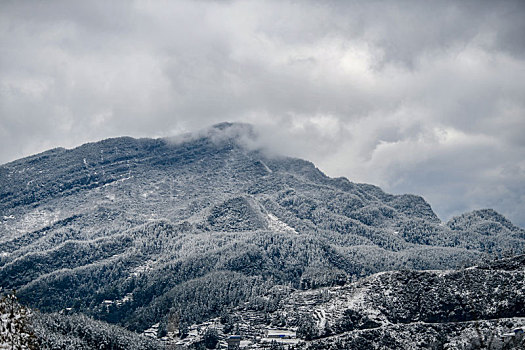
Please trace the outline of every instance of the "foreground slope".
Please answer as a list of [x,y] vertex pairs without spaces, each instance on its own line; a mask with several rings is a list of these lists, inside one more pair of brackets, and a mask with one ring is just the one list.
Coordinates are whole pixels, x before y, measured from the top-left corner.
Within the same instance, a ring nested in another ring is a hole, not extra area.
[[[525,326],[525,254],[516,257],[457,271],[401,271],[381,273],[370,277],[347,289],[329,290],[330,298],[308,312],[315,324],[308,336],[312,338],[330,336],[313,342],[307,347],[313,349],[356,348],[411,349],[431,348],[502,349],[519,349],[525,347],[525,336],[503,336],[512,333],[512,329]],[[314,319],[319,314],[331,319],[333,329],[328,329],[329,322]],[[344,344],[340,348],[336,344]],[[295,310],[302,308],[295,306]]]
[[[231,330],[230,322],[239,325],[239,332],[253,349],[267,348],[269,339],[263,337],[270,332],[277,334],[292,335],[292,339],[272,339],[282,344],[294,344],[296,349],[522,349],[525,344],[525,334],[516,334],[512,331],[525,328],[525,254],[512,258],[499,260],[466,269],[422,271],[407,270],[378,273],[344,286],[318,288],[314,290],[298,291],[284,287],[274,288],[264,296],[272,308],[261,308],[259,304],[245,304],[230,311],[227,322],[216,323],[221,338],[227,338]],[[197,343],[200,339],[196,336],[187,343]],[[203,325],[203,334],[208,325]]]
[[56,349],[67,350],[89,350],[93,349],[132,350],[151,350],[164,349],[163,344],[155,339],[146,338],[117,326],[94,320],[82,315],[68,315],[55,313],[51,314],[43,314],[37,311],[28,309],[20,304],[14,294],[9,293],[0,299],[0,349],[27,349],[52,350]]
[[292,158],[267,156],[264,152],[246,148],[242,140],[254,136],[250,126],[226,123],[215,126],[204,133],[177,139],[146,139],[118,138],[87,144],[71,150],[56,149],[0,166],[0,288],[16,288],[23,303],[47,312],[59,311],[67,308],[135,330],[143,330],[160,321],[164,323],[171,309],[179,311],[182,325],[203,320],[241,302],[256,300],[276,284],[289,284],[297,289],[336,285],[381,271],[401,269],[441,269],[454,268],[478,261],[487,255],[501,255],[511,251],[523,253],[525,246],[524,231],[495,215],[472,213],[443,224],[422,197],[411,195],[391,195],[372,185],[353,183],[343,178],[329,178],[307,161]]

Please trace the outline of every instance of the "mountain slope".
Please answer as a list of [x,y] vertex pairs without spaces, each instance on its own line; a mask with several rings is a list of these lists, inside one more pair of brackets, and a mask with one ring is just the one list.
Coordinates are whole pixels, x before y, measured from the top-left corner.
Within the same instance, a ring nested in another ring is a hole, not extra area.
[[[261,308],[259,304],[246,304],[229,311],[229,318],[240,324],[240,332],[246,340],[252,342],[250,349],[264,348],[265,339],[260,339],[261,335],[270,330],[284,334],[297,334],[297,340],[276,340],[283,343],[294,341],[297,349],[521,349],[525,343],[525,336],[512,333],[513,329],[525,326],[525,254],[514,258],[498,260],[466,269],[423,271],[408,270],[379,273],[343,286],[318,288],[313,290],[299,291],[283,287],[275,288],[264,296],[272,308]],[[231,327],[225,321],[218,328],[220,337],[225,338]]]
[[454,219],[445,226],[422,197],[411,195],[391,195],[372,185],[353,183],[343,178],[331,179],[305,160],[283,157],[270,157],[261,151],[247,148],[242,140],[256,136],[249,126],[225,123],[211,128],[203,133],[176,139],[146,139],[118,138],[87,144],[71,150],[56,149],[0,166],[0,288],[17,288],[22,301],[43,311],[57,311],[68,308],[136,330],[143,330],[166,318],[170,310],[177,309],[181,314],[181,323],[192,323],[220,313],[225,307],[256,299],[274,285],[283,284],[306,288],[338,284],[381,271],[401,269],[439,269],[454,268],[478,261],[487,254],[500,255],[508,251],[523,252],[525,247],[524,231],[513,226],[496,214],[491,216],[474,214]]
[[[184,340],[187,345],[196,347],[209,329],[214,329],[220,340],[225,340],[234,331],[242,336],[251,349],[266,349],[272,341],[286,345],[294,344],[295,349],[522,349],[525,344],[525,335],[520,333],[525,325],[525,254],[511,258],[489,261],[478,266],[455,270],[431,270],[423,271],[407,270],[378,273],[343,286],[325,287],[306,290],[294,290],[286,286],[274,286],[258,300],[230,309],[220,317],[191,327],[195,331]],[[281,337],[267,338],[270,333],[281,334]]]
[[107,324],[81,315],[45,314],[22,307],[14,294],[8,294],[0,299],[0,349],[49,349],[78,350],[83,349],[144,350],[165,349],[160,342],[146,338],[117,326]]
[[[328,322],[324,322],[323,327],[314,328],[314,336],[331,335],[330,339],[314,341],[309,347],[317,349],[334,348],[333,343],[338,342],[351,349],[352,344],[368,342],[370,348],[374,347],[389,348],[460,348],[517,349],[525,345],[525,337],[512,337],[502,338],[502,334],[509,333],[513,328],[525,326],[525,255],[499,261],[482,266],[455,271],[402,271],[381,273],[361,281],[351,288],[329,289],[330,298],[315,307],[308,305],[308,310],[313,310],[313,315],[321,313],[332,322],[332,329],[328,329]],[[300,311],[301,306],[295,305],[291,309]],[[327,294],[325,290],[316,292]],[[283,301],[283,305],[288,305],[287,301]]]

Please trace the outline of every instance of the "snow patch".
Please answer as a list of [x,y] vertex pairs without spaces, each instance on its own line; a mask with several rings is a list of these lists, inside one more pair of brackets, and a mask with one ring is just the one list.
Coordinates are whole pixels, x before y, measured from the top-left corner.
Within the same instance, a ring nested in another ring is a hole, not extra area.
[[152,270],[154,265],[155,265],[155,262],[151,260],[149,260],[145,262],[145,264],[138,266],[133,269],[131,273],[132,276],[138,276],[144,272]]
[[324,329],[326,326],[327,321],[326,317],[326,313],[325,310],[321,309],[318,309],[314,310],[314,317],[318,320],[317,325],[318,328],[320,329]]
[[49,226],[59,221],[60,215],[60,211],[52,211],[47,209],[41,210],[42,209],[37,209],[30,212],[23,216],[19,221],[14,223],[14,228],[20,233],[24,233],[40,229],[44,227]]
[[269,173],[270,173],[274,172],[262,161],[259,162],[263,165],[263,166],[265,170]]
[[346,304],[346,308],[356,309],[360,309],[365,303],[365,296],[364,291],[360,289],[353,294],[352,294],[349,300],[347,300]]
[[273,231],[297,234],[297,231],[280,220],[274,215],[270,213],[268,213],[268,225],[269,229]]
[[132,176],[127,176],[129,177],[125,177],[112,182],[107,183],[102,186],[102,188],[103,188],[107,187],[111,185],[115,185],[119,183],[121,183],[130,179],[134,177]]

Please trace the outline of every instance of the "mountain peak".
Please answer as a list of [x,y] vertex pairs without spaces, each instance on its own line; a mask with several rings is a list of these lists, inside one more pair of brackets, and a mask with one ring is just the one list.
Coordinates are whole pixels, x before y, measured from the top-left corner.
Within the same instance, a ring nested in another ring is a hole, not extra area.
[[245,123],[231,122],[222,122],[200,130],[164,138],[164,140],[173,145],[178,145],[199,140],[203,141],[204,140],[210,141],[214,144],[219,145],[226,143],[233,143],[243,147],[245,147],[257,137],[253,125]]
[[255,151],[256,136],[250,124],[222,123],[178,139],[153,139],[115,138],[88,144],[69,150],[50,151],[0,167],[0,288],[18,289],[20,298],[28,305],[44,311],[72,310],[126,326],[133,330],[146,330],[154,324],[165,322],[170,310],[179,309],[181,323],[192,324],[220,314],[225,306],[259,299],[276,285],[333,286],[355,278],[391,269],[451,269],[464,262],[477,263],[487,253],[503,254],[511,249],[525,252],[525,231],[511,229],[500,215],[490,210],[467,213],[444,227],[424,198],[413,195],[391,195],[376,186],[329,178],[309,162],[297,158],[265,156],[264,152]]
[[504,216],[493,209],[478,209],[452,218],[447,222],[447,226],[453,230],[466,230],[485,235],[493,235],[504,234],[513,235],[521,238],[525,237],[525,230],[518,227],[513,224],[506,218]]
[[218,123],[211,126],[212,129],[225,130],[231,128],[237,128],[241,127],[246,128],[244,127],[251,128],[252,128],[252,125],[247,123],[235,122],[220,122],[222,123]]

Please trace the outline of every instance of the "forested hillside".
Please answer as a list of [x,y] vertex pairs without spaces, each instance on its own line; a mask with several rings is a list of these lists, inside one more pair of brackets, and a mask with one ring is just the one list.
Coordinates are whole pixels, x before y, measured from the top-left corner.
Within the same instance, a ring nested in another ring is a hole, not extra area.
[[95,321],[83,315],[68,315],[61,313],[44,314],[24,307],[19,303],[15,294],[8,293],[0,299],[0,349],[27,349],[52,350],[56,349],[69,350],[107,349],[118,350],[151,350],[163,348],[161,342],[146,338],[117,326],[112,325],[99,321]]
[[311,163],[298,159],[267,155],[264,151],[246,147],[243,141],[252,131],[248,125],[219,124],[202,134],[175,139],[148,139],[118,138],[87,144],[71,150],[55,149],[0,166],[0,288],[16,290],[22,303],[45,312],[58,312],[66,309],[141,332],[157,323],[165,324],[168,314],[174,310],[180,313],[181,327],[216,316],[244,302],[263,303],[261,297],[274,285],[285,285],[299,289],[341,285],[378,272],[396,270],[451,269],[476,264],[488,258],[521,253],[525,251],[525,232],[492,210],[471,212],[443,224],[423,198],[415,195],[390,195],[373,185],[353,183],[346,179],[327,177]]

